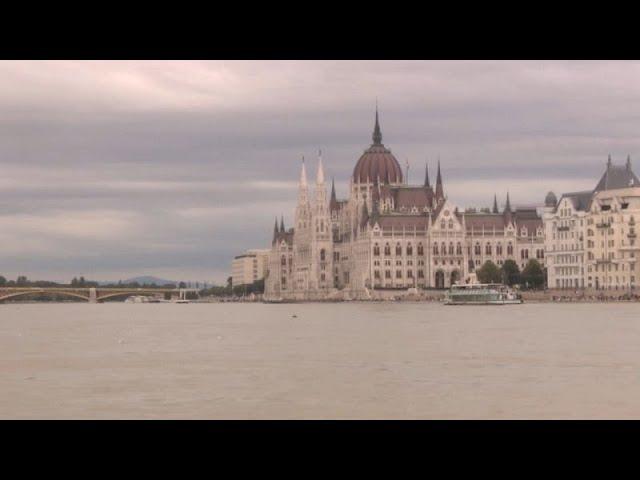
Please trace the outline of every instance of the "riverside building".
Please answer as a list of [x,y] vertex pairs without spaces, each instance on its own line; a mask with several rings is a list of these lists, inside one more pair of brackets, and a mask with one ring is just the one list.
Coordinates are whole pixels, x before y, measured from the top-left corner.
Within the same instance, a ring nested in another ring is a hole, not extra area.
[[640,250],[636,240],[636,223],[640,216],[640,182],[632,170],[630,156],[624,165],[613,165],[609,155],[605,171],[593,190],[563,194],[558,201],[551,191],[547,196],[543,215],[546,235],[545,249],[547,258],[549,288],[585,288],[613,290],[633,290],[637,285],[637,260]]

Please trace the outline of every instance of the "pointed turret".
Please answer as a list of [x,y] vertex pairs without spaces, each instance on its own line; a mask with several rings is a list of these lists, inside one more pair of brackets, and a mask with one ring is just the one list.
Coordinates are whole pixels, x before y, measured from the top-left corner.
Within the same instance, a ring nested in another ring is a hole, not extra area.
[[274,244],[276,241],[278,235],[279,229],[278,231],[278,226],[277,215],[275,219],[275,220],[273,236],[272,244]]
[[626,167],[627,171],[631,171],[631,160],[630,155],[628,155],[626,163]]
[[301,172],[300,175],[298,193],[298,206],[305,206],[309,203],[308,188],[306,170],[304,155],[302,158]]
[[436,189],[435,196],[436,194],[436,199],[440,200],[444,199],[444,196],[442,180],[440,164],[440,161],[438,160],[437,178],[436,183]]
[[428,168],[428,162],[426,162],[425,165],[425,177],[424,186],[426,187],[430,187],[429,175]]
[[610,155],[609,153],[608,158],[607,165],[607,169],[611,167],[612,165],[611,153]]
[[492,212],[495,213],[499,213],[497,201],[497,197],[494,193],[494,199]]
[[511,223],[513,222],[513,218],[512,213],[510,201],[509,192],[507,192],[507,194],[505,206],[503,214],[504,214],[505,220],[507,224]]
[[318,163],[317,176],[316,181],[317,185],[323,185],[325,181],[323,167],[322,158],[322,154],[321,150],[319,150]]
[[285,228],[284,223],[283,216],[281,216],[280,231],[282,233],[286,232],[285,231]]
[[506,202],[504,212],[507,213],[511,213],[511,209],[509,192],[507,192]]
[[305,164],[304,155],[302,158],[302,166],[301,170],[299,186],[302,187],[306,187],[307,185],[307,180]]
[[330,201],[330,211],[337,210],[338,204],[335,189],[335,182],[333,176],[332,179],[332,183]]
[[382,145],[382,136],[380,127],[379,123],[379,119],[377,103],[376,104],[375,123],[374,130],[372,135],[373,145]]

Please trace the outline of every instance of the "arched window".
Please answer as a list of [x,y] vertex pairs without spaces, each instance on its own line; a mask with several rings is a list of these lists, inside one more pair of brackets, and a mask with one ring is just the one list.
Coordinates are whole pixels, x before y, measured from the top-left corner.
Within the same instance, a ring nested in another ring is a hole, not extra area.
[[448,228],[451,229],[453,229],[453,221],[451,220],[449,220],[448,224]]
[[501,256],[503,251],[502,248],[502,246],[499,242],[496,246],[496,254],[500,256]]
[[413,255],[413,248],[411,244],[412,243],[408,243],[407,248],[406,246],[406,251],[407,255]]
[[281,258],[281,264],[282,266],[286,266],[286,257],[283,255]]
[[419,256],[423,256],[424,254],[424,249],[422,243],[419,243],[417,249],[417,253]]
[[509,243],[507,247],[507,255],[512,256],[513,254],[513,247],[511,243]]
[[400,243],[397,243],[395,250],[395,254],[398,256],[401,256],[402,254],[402,249]]
[[446,255],[446,246],[445,242],[442,242],[441,245],[441,253],[442,255]]
[[439,254],[438,249],[438,244],[436,243],[434,243],[433,248],[433,253],[434,255],[438,255]]
[[325,249],[321,249],[320,252],[320,259],[321,261],[325,261],[326,253],[325,254]]
[[454,246],[453,242],[450,242],[448,251],[449,255],[453,255],[454,253]]
[[460,242],[459,241],[456,245],[456,255],[462,255],[462,247]]
[[442,220],[440,225],[441,229],[443,229],[444,231],[445,227],[445,220]]
[[487,255],[491,255],[492,253],[492,248],[490,243],[487,243],[485,249],[485,254]]
[[480,243],[477,242],[474,247],[474,254],[477,255],[481,255],[481,248]]
[[374,256],[379,256],[380,254],[380,248],[378,244],[376,243],[373,250]]
[[388,243],[386,243],[384,248],[384,252],[385,256],[389,256],[391,255],[391,251],[390,246]]

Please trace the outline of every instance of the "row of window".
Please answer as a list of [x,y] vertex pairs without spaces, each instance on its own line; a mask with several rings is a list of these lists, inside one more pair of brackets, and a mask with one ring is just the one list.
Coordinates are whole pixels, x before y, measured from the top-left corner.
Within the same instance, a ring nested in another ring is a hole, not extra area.
[[[391,256],[391,246],[387,242],[384,247],[384,256]],[[380,256],[380,247],[378,243],[374,244],[373,252],[374,256]],[[417,254],[421,256],[424,255],[424,247],[420,242],[417,247]],[[395,255],[399,256],[402,255],[402,246],[398,243],[395,248]],[[413,255],[413,246],[409,243],[406,247],[406,255]]]
[[[402,270],[395,270],[395,279],[403,279],[403,274]],[[392,279],[391,270],[385,270],[384,273],[385,279]],[[381,272],[378,270],[374,270],[374,279],[381,279]],[[417,270],[417,278],[424,279],[424,270]],[[414,278],[413,271],[411,270],[407,270],[407,278]]]

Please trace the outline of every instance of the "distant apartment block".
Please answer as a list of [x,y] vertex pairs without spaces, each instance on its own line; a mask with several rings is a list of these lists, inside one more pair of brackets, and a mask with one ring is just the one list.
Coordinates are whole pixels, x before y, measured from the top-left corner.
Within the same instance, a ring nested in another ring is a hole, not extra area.
[[268,258],[270,251],[269,249],[251,249],[235,257],[232,262],[232,282],[233,286],[251,284],[256,281],[264,278],[266,270]]

